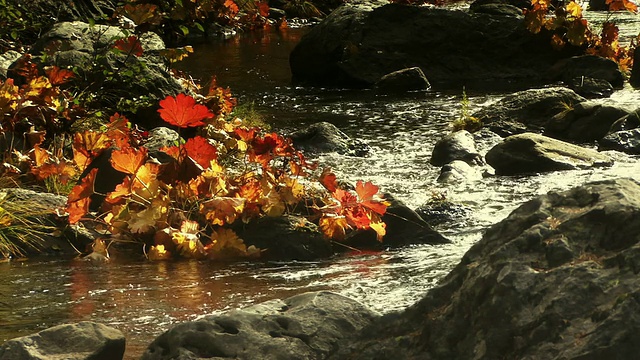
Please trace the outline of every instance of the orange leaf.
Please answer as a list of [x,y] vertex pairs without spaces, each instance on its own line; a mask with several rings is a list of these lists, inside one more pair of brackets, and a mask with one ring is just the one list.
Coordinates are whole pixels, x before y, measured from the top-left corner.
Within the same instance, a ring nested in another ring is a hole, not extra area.
[[573,17],[577,18],[581,18],[582,16],[582,7],[574,1],[571,1],[570,3],[566,5],[566,9],[567,13]]
[[122,198],[131,194],[131,180],[129,176],[126,176],[121,184],[117,185],[114,191],[110,192],[104,200],[110,203],[114,204],[118,203]]
[[616,40],[618,40],[619,33],[619,29],[614,23],[610,22],[605,22],[604,24],[603,22],[602,37],[602,43],[605,45],[609,45],[613,44]]
[[205,215],[205,218],[213,224],[218,225],[230,224],[234,222],[238,216],[242,213],[245,205],[245,199],[241,198],[223,197],[216,197],[209,200],[202,202],[200,206],[200,212]]
[[138,4],[134,5],[130,4],[126,4],[121,8],[118,9],[117,12],[128,18],[136,24],[136,26],[146,23],[153,25],[157,25],[161,23],[162,18],[160,14],[156,5],[150,4]]
[[147,158],[147,152],[146,148],[134,149],[136,148],[126,148],[121,150],[115,150],[112,152],[110,161],[114,169],[121,172],[132,175],[135,175],[140,167],[146,162]]
[[162,119],[171,124],[182,128],[202,126],[206,124],[202,120],[213,117],[213,115],[205,105],[196,104],[195,98],[181,93],[176,97],[169,96],[167,97],[159,103],[161,108],[158,111]]
[[568,24],[567,37],[568,40],[571,45],[578,46],[582,45],[587,39],[588,29],[588,24],[586,19],[575,19]]
[[206,139],[200,136],[196,136],[196,137],[189,139],[184,145],[187,155],[193,159],[197,163],[205,169],[209,167],[211,161],[217,159],[217,152],[215,147]]
[[361,205],[370,210],[382,216],[386,211],[387,205],[382,201],[373,197],[377,195],[379,188],[370,182],[363,183],[362,181],[358,181],[355,190],[360,200]]
[[72,71],[60,68],[56,66],[52,66],[45,68],[45,72],[49,80],[52,85],[57,86],[65,83],[76,75]]
[[73,224],[79,221],[89,210],[90,200],[90,196],[94,194],[94,191],[93,187],[98,169],[94,168],[82,179],[81,183],[73,187],[68,197],[67,204],[67,211],[69,214],[69,223]]
[[258,9],[260,16],[266,17],[269,15],[269,11],[270,9],[268,4],[269,3],[260,1],[260,2],[255,3],[255,4]]
[[143,49],[139,40],[135,35],[131,35],[125,39],[121,39],[117,40],[114,44],[114,48],[119,50],[129,55],[129,54],[133,55],[137,57],[141,56],[143,53]]
[[638,9],[636,4],[628,0],[606,0],[606,4],[609,5],[609,10],[612,11],[626,10],[630,12],[637,13]]

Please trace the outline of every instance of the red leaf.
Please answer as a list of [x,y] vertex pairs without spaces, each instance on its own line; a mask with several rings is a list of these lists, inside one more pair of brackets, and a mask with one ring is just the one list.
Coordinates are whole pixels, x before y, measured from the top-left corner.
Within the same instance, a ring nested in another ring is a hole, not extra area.
[[47,67],[45,71],[50,83],[53,85],[60,85],[65,83],[76,75],[72,71],[60,68],[56,66],[51,67]]
[[146,148],[134,149],[136,148],[126,148],[121,150],[115,150],[112,152],[110,161],[114,169],[121,172],[132,175],[135,175],[140,167],[146,162],[147,158],[147,152]]
[[331,172],[330,168],[325,168],[320,176],[319,180],[322,185],[330,192],[335,192],[339,185],[338,186],[336,175],[332,172]]
[[201,120],[213,117],[213,115],[205,105],[196,104],[195,98],[181,93],[176,97],[169,96],[167,97],[159,103],[161,108],[158,111],[162,119],[171,124],[183,128],[201,126],[206,124]]
[[217,159],[217,152],[215,147],[210,144],[208,140],[200,136],[195,137],[190,139],[185,143],[184,147],[188,156],[201,166],[206,169],[210,166],[210,161]]
[[260,1],[262,2],[257,2],[255,5],[257,6],[259,14],[264,17],[266,17],[269,15],[269,11],[270,9],[267,2],[264,2]]
[[114,48],[123,51],[124,53],[133,55],[137,57],[143,55],[143,49],[139,40],[136,36],[132,35],[125,39],[121,39],[117,40],[114,44]]
[[70,193],[67,202],[67,211],[69,214],[69,223],[73,224],[77,222],[89,211],[90,197],[94,192],[94,183],[98,169],[94,168],[82,179],[81,183],[75,186]]

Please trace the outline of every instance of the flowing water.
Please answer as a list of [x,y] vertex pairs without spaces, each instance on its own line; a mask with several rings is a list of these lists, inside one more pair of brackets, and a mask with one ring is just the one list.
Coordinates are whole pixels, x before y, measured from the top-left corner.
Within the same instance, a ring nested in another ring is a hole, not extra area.
[[[251,104],[275,129],[286,132],[319,121],[330,121],[350,136],[364,140],[372,147],[371,157],[359,158],[329,154],[318,159],[324,164],[331,165],[340,178],[350,181],[361,179],[372,181],[414,209],[430,200],[434,192],[445,192],[448,199],[472,209],[469,216],[464,222],[446,224],[438,229],[452,240],[452,244],[437,246],[413,246],[397,250],[374,253],[351,254],[316,262],[258,263],[215,264],[194,261],[154,262],[115,259],[105,264],[94,264],[82,261],[32,261],[0,263],[0,342],[62,323],[90,320],[104,323],[122,330],[128,338],[126,359],[138,358],[148,343],[174,323],[275,298],[282,298],[306,291],[329,289],[356,299],[382,313],[401,309],[415,302],[456,264],[467,249],[481,237],[483,229],[503,218],[522,202],[551,190],[563,190],[589,181],[625,176],[640,180],[640,160],[614,152],[615,165],[605,169],[570,171],[523,177],[495,177],[444,187],[435,182],[439,170],[428,164],[432,149],[437,139],[449,130],[449,124],[461,111],[462,91],[414,93],[401,97],[381,96],[369,91],[354,91],[291,87],[287,56],[306,29],[290,29],[283,32],[253,34],[196,46],[196,53],[179,66],[194,77],[205,80],[213,74],[217,75],[219,84],[231,87],[242,103]],[[615,93],[613,100],[633,108],[640,106],[640,94],[629,89]],[[482,107],[505,94],[468,94],[471,110]],[[626,34],[638,34],[638,22],[625,19]],[[489,141],[480,141],[479,146],[483,153],[493,144]]]

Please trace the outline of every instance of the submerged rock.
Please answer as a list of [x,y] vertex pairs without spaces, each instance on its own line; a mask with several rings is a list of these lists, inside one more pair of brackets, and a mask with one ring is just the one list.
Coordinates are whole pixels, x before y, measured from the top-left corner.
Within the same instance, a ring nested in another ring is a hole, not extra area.
[[332,124],[327,122],[318,122],[310,125],[303,129],[296,131],[289,135],[293,142],[294,146],[298,149],[309,153],[316,154],[331,152],[335,152],[343,155],[358,156],[365,156],[369,154],[370,150],[369,146],[365,143],[359,140],[351,138]]
[[486,155],[487,163],[493,167],[498,175],[514,175],[563,170],[581,169],[612,165],[613,160],[609,157],[596,151],[537,134],[531,133],[525,133],[508,137],[501,143],[492,148]]
[[632,155],[640,155],[640,128],[636,128],[637,129],[619,131],[608,134],[598,142],[600,150],[614,150],[623,152]]
[[413,67],[411,68],[403,69],[384,75],[380,80],[375,83],[375,88],[380,91],[387,93],[403,93],[409,91],[429,90],[431,86],[423,71],[418,67]]
[[334,11],[321,23],[304,36],[291,53],[290,64],[294,81],[313,85],[354,88],[370,87],[386,74],[405,68],[409,65],[420,67],[434,88],[459,88],[465,85],[469,88],[513,87],[515,83],[540,84],[545,82],[542,76],[558,59],[572,55],[569,47],[563,52],[554,51],[549,45],[549,38],[544,35],[530,33],[524,25],[522,17],[482,14],[425,7],[390,4],[368,11],[347,4]]
[[359,330],[371,322],[376,314],[354,300],[329,292],[314,292],[299,295],[283,300],[274,300],[218,315],[205,317],[201,320],[178,324],[154,340],[142,356],[142,360],[197,359],[277,360],[322,359],[335,352],[338,341],[349,339]]
[[561,87],[551,87],[553,88],[532,89],[513,93],[474,113],[472,116],[482,121],[484,125],[494,132],[502,136],[507,136],[530,131],[542,131],[545,127],[548,120],[555,115],[587,99],[569,89]]
[[119,330],[94,322],[85,321],[75,324],[66,324],[53,327],[28,336],[12,339],[0,346],[0,360],[50,360],[54,359],[75,360],[114,360],[123,359],[125,348],[125,337]]
[[640,351],[640,342],[635,341],[640,327],[640,284],[637,280],[640,261],[640,184],[627,178],[587,184],[568,191],[541,196],[523,204],[502,221],[488,229],[482,239],[471,248],[449,275],[414,306],[400,313],[386,315],[361,331],[357,339],[347,339],[330,359],[372,360],[395,359],[422,359],[439,360],[462,359],[634,359]]
[[479,180],[483,177],[481,169],[470,165],[466,162],[461,160],[455,160],[441,167],[440,173],[436,181],[440,183],[451,184],[467,181]]

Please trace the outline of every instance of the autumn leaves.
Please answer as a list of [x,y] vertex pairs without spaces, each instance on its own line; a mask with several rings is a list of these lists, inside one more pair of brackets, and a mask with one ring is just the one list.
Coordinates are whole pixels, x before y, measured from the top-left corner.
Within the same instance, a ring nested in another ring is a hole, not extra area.
[[[618,28],[612,21],[607,21],[603,24],[600,34],[594,33],[582,13],[582,8],[576,1],[571,1],[565,6],[553,6],[550,0],[532,0],[530,9],[524,9],[526,27],[533,33],[539,33],[543,28],[552,33],[551,44],[557,50],[563,49],[568,44],[578,47],[584,46],[588,54],[601,56],[616,61],[623,71],[629,69],[632,62],[632,50],[626,47],[620,46],[618,40]],[[634,13],[638,11],[637,6],[629,0],[605,0],[611,11],[626,10]]]
[[87,131],[74,136],[74,158],[84,166],[103,151],[110,151],[110,165],[125,176],[122,182],[106,195],[100,214],[87,217],[95,183],[101,175],[98,168],[92,169],[70,193],[67,208],[70,223],[91,219],[101,223],[110,233],[124,235],[150,245],[146,255],[151,259],[166,259],[176,257],[221,259],[243,257],[257,257],[265,250],[246,245],[231,228],[239,221],[246,223],[262,217],[277,217],[287,214],[296,214],[317,222],[328,239],[345,241],[350,233],[358,230],[373,229],[381,242],[386,227],[381,219],[388,205],[378,196],[378,188],[372,184],[358,181],[354,192],[340,188],[332,172],[325,170],[321,176],[316,175],[316,165],[307,162],[304,156],[294,148],[289,140],[275,133],[264,133],[261,129],[243,127],[241,121],[227,122],[223,117],[233,108],[229,93],[213,86],[203,100],[216,105],[217,113],[185,93],[160,100],[158,113],[164,121],[181,129],[189,127],[208,128],[219,140],[198,136],[161,149],[173,161],[160,164],[145,147],[139,145],[125,118],[116,114],[102,132]]

